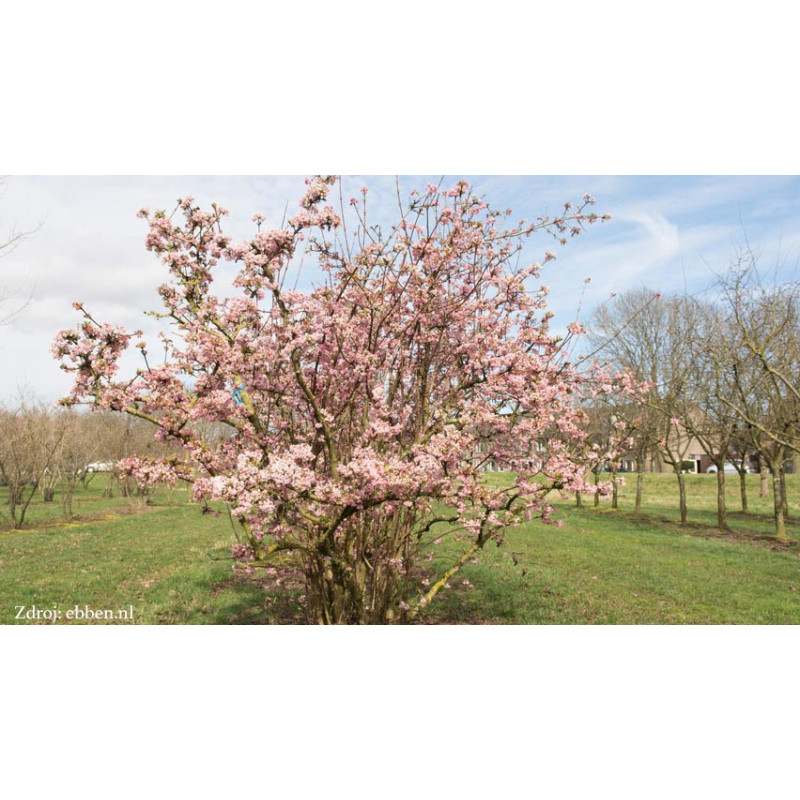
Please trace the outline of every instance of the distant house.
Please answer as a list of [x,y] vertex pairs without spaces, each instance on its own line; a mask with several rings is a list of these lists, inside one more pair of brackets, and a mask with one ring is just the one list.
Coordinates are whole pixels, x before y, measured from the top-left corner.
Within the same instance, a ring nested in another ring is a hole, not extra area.
[[[484,472],[504,472],[509,470],[509,466],[504,463],[498,463],[492,455],[493,449],[488,438],[482,441],[477,442],[470,458],[471,462]],[[537,440],[532,451],[530,447],[521,442],[516,446],[517,454],[512,458],[527,469],[540,469],[546,457],[547,449],[545,442]]]
[[[690,433],[682,424],[678,423],[670,428],[670,443],[675,454],[682,456],[682,472],[692,474],[707,473],[714,465],[714,461],[705,451],[700,441]],[[644,472],[673,472],[673,465],[665,460],[661,448],[652,446],[645,462]],[[747,451],[740,454],[735,443],[730,444],[725,457],[725,461],[744,461],[745,466],[751,471],[757,471],[757,458],[750,448],[745,448],[740,441],[739,446]],[[635,471],[635,461],[631,451],[623,456],[622,462],[624,471]]]
[[86,466],[86,473],[112,472],[117,463],[113,461],[106,461],[104,462],[92,462]]

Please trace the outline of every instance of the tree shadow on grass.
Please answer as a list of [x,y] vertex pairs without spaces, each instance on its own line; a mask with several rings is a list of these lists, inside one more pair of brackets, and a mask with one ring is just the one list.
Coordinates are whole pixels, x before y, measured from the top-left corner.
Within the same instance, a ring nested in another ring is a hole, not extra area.
[[211,624],[232,625],[301,625],[308,624],[306,613],[299,600],[303,589],[288,587],[284,590],[274,586],[274,582],[255,576],[235,575],[213,587],[212,592],[215,600],[213,618],[207,621]]
[[155,592],[147,600],[150,609],[148,617],[153,624],[190,625],[297,625],[308,624],[301,600],[302,587],[275,585],[275,580],[261,574],[228,573],[209,576],[207,571],[199,570],[193,574],[182,573],[160,582]]
[[[734,528],[720,529],[714,525],[690,520],[685,523],[680,523],[670,517],[655,514],[639,513],[627,516],[629,520],[634,520],[639,523],[651,524],[662,532],[666,530],[678,534],[687,534],[708,539],[714,539],[747,544],[775,551],[800,553],[800,541],[794,539],[780,540],[772,533],[752,529]],[[729,518],[767,522],[772,522],[772,518],[738,512],[729,512]]]

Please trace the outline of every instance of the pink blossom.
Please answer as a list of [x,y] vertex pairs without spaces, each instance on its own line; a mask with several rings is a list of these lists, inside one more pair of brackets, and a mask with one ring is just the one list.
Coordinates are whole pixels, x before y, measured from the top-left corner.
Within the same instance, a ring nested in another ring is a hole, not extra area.
[[[398,607],[412,616],[441,588],[441,577],[419,579],[420,566],[434,572],[434,549],[446,543],[502,544],[507,528],[534,517],[554,525],[548,491],[590,491],[586,477],[602,458],[613,458],[630,431],[616,429],[602,448],[590,440],[584,403],[595,396],[617,394],[636,400],[648,390],[626,373],[606,374],[599,365],[574,365],[554,333],[539,272],[556,254],[546,251],[541,263],[519,263],[518,249],[537,233],[565,240],[600,219],[568,204],[563,215],[515,223],[462,182],[413,193],[402,217],[380,235],[363,229],[362,208],[334,209],[334,176],[314,176],[286,224],[270,229],[256,213],[257,234],[237,243],[223,232],[225,208],[202,209],[185,197],[174,212],[141,210],[147,225],[145,247],[160,259],[169,278],[157,290],[164,316],[174,331],[153,348],[138,340],[144,364],[134,375],[120,375],[120,360],[135,333],[93,319],[79,303],[80,323],[57,334],[51,351],[74,381],[67,402],[123,411],[151,421],[158,440],[179,445],[180,459],[127,461],[119,469],[145,487],[180,480],[192,481],[195,501],[226,505],[241,537],[231,553],[251,568],[274,558],[275,581],[289,590],[302,581],[309,615],[323,602],[321,584],[342,594],[334,612],[351,616],[343,621],[381,621],[377,615]],[[301,258],[316,262],[324,278],[312,289],[294,288],[294,267]],[[234,270],[230,297],[214,293],[218,269]],[[484,480],[489,468],[505,468],[516,475],[507,487]],[[418,582],[428,594],[408,602],[403,593]],[[347,218],[348,244],[335,232]],[[572,336],[585,332],[575,320],[566,327]],[[149,351],[165,354],[151,364]]]
[[586,332],[586,329],[579,323],[573,320],[567,327],[570,334],[576,335],[580,335]]

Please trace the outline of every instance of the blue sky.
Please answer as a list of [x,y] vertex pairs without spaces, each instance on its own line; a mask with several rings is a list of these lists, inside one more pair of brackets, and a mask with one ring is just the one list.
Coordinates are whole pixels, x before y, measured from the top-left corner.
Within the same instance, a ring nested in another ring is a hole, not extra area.
[[[0,401],[11,402],[23,386],[48,403],[67,392],[67,381],[47,352],[56,330],[76,324],[77,316],[70,304],[79,299],[100,319],[132,328],[148,326],[141,312],[159,307],[154,288],[165,279],[158,259],[144,249],[145,223],[135,216],[140,207],[171,209],[178,197],[192,195],[202,204],[218,203],[229,208],[228,228],[235,238],[243,238],[255,230],[250,218],[258,211],[274,223],[295,206],[303,190],[302,177],[194,176],[119,177],[9,176],[0,197],[0,242],[13,228],[36,231],[0,261],[0,286],[31,298],[29,304],[10,325],[0,328],[0,357],[3,367]],[[712,281],[714,271],[723,271],[746,238],[768,268],[779,264],[783,278],[796,277],[795,267],[800,250],[800,178],[777,176],[458,176],[444,176],[445,185],[464,177],[497,208],[513,208],[515,218],[557,212],[565,201],[577,201],[587,191],[597,199],[596,211],[611,214],[613,220],[569,242],[546,267],[542,277],[551,290],[550,300],[557,327],[574,319],[585,277],[591,278],[583,303],[583,316],[612,293],[643,286],[660,291],[700,291]],[[370,214],[373,221],[391,220],[396,178],[388,176],[343,176],[342,185],[345,202],[364,185],[370,187]],[[532,238],[526,255],[535,261],[554,246],[550,238],[541,236]],[[437,181],[443,176],[402,176],[399,180],[403,192]],[[307,263],[303,275],[307,281],[314,277]]]

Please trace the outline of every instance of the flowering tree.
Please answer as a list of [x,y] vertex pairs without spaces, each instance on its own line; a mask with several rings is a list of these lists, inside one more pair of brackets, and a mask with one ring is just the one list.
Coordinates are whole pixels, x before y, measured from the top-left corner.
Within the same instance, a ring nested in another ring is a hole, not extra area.
[[[149,222],[148,249],[160,255],[172,278],[158,290],[175,333],[164,337],[166,360],[157,367],[148,362],[146,344],[139,342],[145,364],[131,379],[119,380],[117,362],[133,337],[122,329],[99,323],[78,303],[85,319],[77,329],[59,332],[53,351],[76,380],[67,404],[88,403],[150,420],[159,439],[181,443],[193,467],[191,475],[178,461],[164,468],[192,481],[197,501],[224,501],[243,531],[233,556],[249,568],[275,560],[302,570],[310,619],[324,623],[409,621],[490,541],[501,542],[505,528],[533,516],[551,522],[550,490],[596,492],[583,478],[598,456],[586,439],[581,401],[591,392],[630,391],[630,380],[577,370],[566,361],[566,343],[551,334],[539,264],[516,263],[525,238],[537,231],[549,232],[562,243],[601,218],[591,212],[588,194],[576,208],[567,204],[562,215],[502,225],[511,212],[496,213],[462,181],[446,192],[432,185],[401,203],[396,224],[387,233],[366,224],[367,190],[338,213],[325,203],[335,178],[309,179],[299,212],[279,229],[263,230],[259,214],[254,238],[236,244],[222,231],[223,208],[201,211],[190,198],[179,202],[181,225],[162,212],[139,212]],[[318,287],[306,293],[285,288],[288,264],[303,249],[315,258],[323,276]],[[211,292],[214,273],[225,260],[237,264],[236,296],[222,299]],[[439,543],[450,537],[461,543],[461,551],[439,575],[425,570]],[[506,486],[491,486],[483,479],[488,463],[513,472]],[[227,426],[231,435],[210,443],[202,433],[210,421]]]

